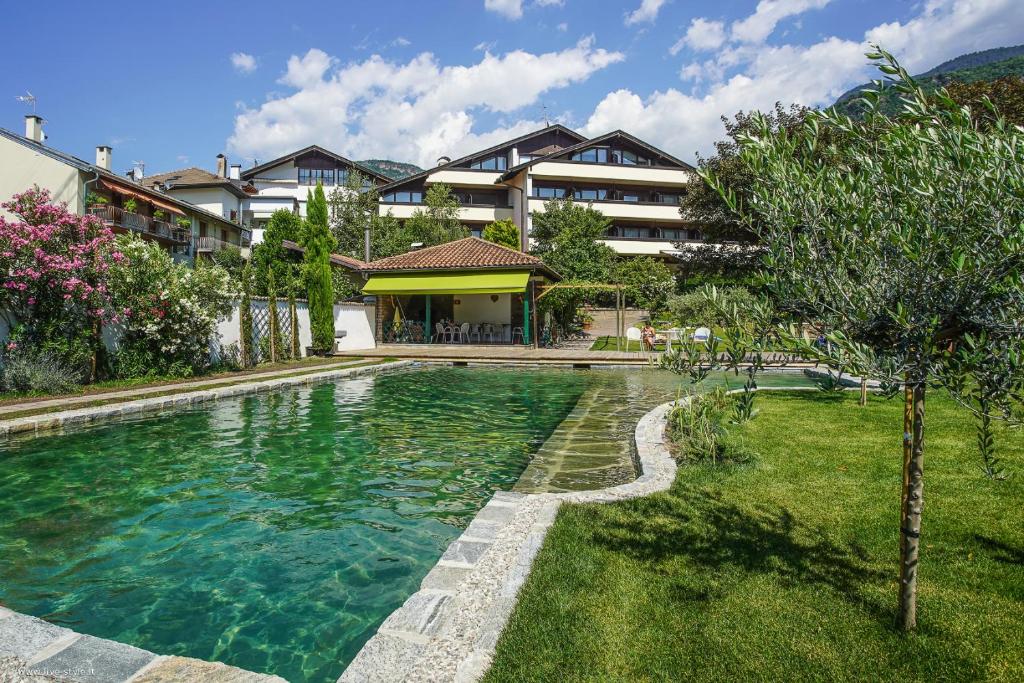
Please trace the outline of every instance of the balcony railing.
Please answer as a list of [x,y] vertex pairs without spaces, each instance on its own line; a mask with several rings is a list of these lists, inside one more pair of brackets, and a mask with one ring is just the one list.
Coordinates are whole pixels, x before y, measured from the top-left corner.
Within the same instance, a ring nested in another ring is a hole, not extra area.
[[213,237],[205,236],[201,236],[197,238],[196,247],[197,252],[213,252],[222,250],[229,247],[233,247],[238,248],[239,245]]
[[181,228],[168,222],[155,219],[141,214],[129,212],[119,207],[107,205],[97,205],[88,208],[90,214],[98,217],[105,222],[113,226],[135,231],[145,235],[162,239],[178,244],[188,244],[190,240],[190,230]]

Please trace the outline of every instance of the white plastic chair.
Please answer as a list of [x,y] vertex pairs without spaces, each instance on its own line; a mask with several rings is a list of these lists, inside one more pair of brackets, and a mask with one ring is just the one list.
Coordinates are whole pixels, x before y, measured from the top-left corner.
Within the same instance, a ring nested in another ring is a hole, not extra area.
[[469,336],[471,342],[475,335],[477,342],[482,342],[481,324],[477,323],[472,324],[470,329]]
[[517,334],[521,343],[525,343],[524,336],[524,332],[522,327],[517,327],[512,328],[511,339],[511,343],[515,345]]
[[431,339],[431,343],[435,343],[439,340],[443,341],[445,338],[445,330],[444,325],[440,322],[435,322],[435,332]]
[[711,330],[706,327],[700,327],[693,332],[692,340],[695,342],[706,342],[710,339],[711,335]]
[[470,343],[470,334],[469,336],[470,324],[468,323],[463,323],[460,327],[458,332],[459,338],[459,343]]
[[640,350],[643,351],[644,349],[642,341],[642,334],[641,330],[635,327],[629,327],[626,331],[626,350],[628,351],[630,347],[630,342],[635,341],[639,343]]
[[483,338],[487,340],[489,343],[493,343],[495,334],[494,325],[490,323],[484,323],[482,326],[482,332]]

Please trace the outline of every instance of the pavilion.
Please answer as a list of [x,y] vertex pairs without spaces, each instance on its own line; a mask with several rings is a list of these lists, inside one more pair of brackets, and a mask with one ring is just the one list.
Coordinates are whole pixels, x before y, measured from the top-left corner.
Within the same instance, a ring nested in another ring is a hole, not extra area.
[[423,343],[438,342],[483,343],[536,345],[538,334],[536,303],[540,288],[560,280],[560,276],[536,257],[474,237],[462,239],[366,263],[360,270],[368,278],[362,290],[363,294],[376,296],[376,338],[379,343]]

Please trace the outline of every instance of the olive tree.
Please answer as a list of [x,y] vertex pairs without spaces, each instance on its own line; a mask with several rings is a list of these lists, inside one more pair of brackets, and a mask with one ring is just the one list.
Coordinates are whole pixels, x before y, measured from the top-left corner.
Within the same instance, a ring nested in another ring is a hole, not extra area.
[[[766,119],[755,117],[754,130],[740,138],[740,160],[753,178],[742,206],[733,190],[711,173],[703,174],[765,248],[762,276],[777,305],[803,314],[827,330],[830,343],[824,350],[807,343],[804,352],[846,364],[849,371],[879,379],[895,392],[902,386],[905,399],[904,450],[900,534],[899,623],[907,631],[916,627],[916,588],[921,534],[927,388],[941,386],[988,419],[1008,416],[1024,385],[1024,139],[1024,133],[995,115],[993,124],[980,125],[977,112],[958,104],[943,89],[929,97],[891,55],[876,46],[869,55],[900,95],[904,110],[891,120],[877,108],[882,82],[864,95],[864,116],[861,122],[831,110],[809,115],[802,126],[774,130]],[[826,154],[801,153],[827,145]]]

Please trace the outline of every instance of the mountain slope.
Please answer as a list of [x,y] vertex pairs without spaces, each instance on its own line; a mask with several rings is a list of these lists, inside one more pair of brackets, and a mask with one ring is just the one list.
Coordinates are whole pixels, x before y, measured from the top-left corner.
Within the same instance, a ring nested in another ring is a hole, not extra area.
[[382,159],[371,159],[357,162],[393,179],[396,180],[412,175],[423,170],[416,165],[408,163]]
[[[966,83],[994,80],[998,78],[1010,76],[1024,77],[1024,44],[1018,46],[999,48],[963,55],[943,63],[926,72],[915,77],[925,90],[933,90],[955,81]],[[833,106],[840,111],[850,115],[859,114],[860,104],[855,102],[861,91],[874,87],[869,83],[855,87],[843,94]],[[884,113],[891,115],[899,112],[899,99],[895,92],[883,92],[880,105]]]

